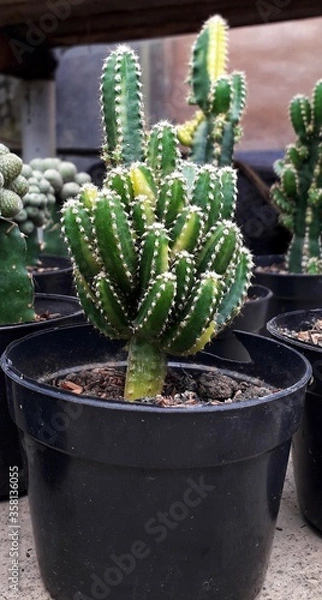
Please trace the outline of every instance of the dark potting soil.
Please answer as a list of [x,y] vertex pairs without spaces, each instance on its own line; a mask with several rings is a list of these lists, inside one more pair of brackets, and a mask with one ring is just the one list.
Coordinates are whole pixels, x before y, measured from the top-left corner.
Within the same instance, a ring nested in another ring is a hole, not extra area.
[[[202,372],[195,370],[174,369],[169,367],[164,387],[161,395],[154,398],[146,398],[142,401],[160,407],[185,407],[237,402],[249,399],[262,397],[277,391],[277,389],[258,379],[244,380],[238,380],[224,374],[219,370],[214,369],[210,372]],[[118,400],[122,399],[125,379],[125,368],[110,366],[99,366],[65,374],[54,379],[50,383],[64,390],[81,395],[94,396],[100,399],[107,399]]]

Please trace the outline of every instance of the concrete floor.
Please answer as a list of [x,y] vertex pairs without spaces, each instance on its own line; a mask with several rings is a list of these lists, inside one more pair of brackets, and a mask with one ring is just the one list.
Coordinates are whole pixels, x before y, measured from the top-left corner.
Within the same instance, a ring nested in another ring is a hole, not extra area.
[[[299,512],[295,493],[291,466],[289,464],[275,536],[274,544],[265,584],[257,600],[322,600],[322,536],[312,529],[302,518]],[[8,591],[9,542],[8,537],[8,503],[4,502],[0,503],[0,600],[52,600],[44,588],[40,579],[36,558],[34,542],[29,519],[28,498],[24,497],[19,500],[20,541],[19,550],[20,578],[19,576],[20,588],[18,593]]]

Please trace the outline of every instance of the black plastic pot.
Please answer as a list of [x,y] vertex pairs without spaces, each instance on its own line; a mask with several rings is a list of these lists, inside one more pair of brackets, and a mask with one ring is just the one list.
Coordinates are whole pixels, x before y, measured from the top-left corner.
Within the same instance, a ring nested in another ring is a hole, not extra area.
[[[275,394],[239,403],[193,408],[159,408],[152,405],[99,400],[91,397],[80,397],[40,382],[51,371],[60,372],[84,365],[119,361],[125,365],[126,356],[119,343],[108,341],[86,324],[33,335],[10,345],[1,360],[7,379],[10,411],[23,436],[28,461],[30,509],[39,563],[43,580],[51,595],[58,600],[169,600],[252,600],[260,591],[267,569],[288,458],[291,438],[302,417],[304,389],[311,372],[309,364],[301,355],[274,341],[247,333],[239,334],[252,359],[249,363],[236,363],[201,353],[193,358],[199,369],[221,369],[237,372],[243,377],[259,376],[282,389]],[[187,359],[177,364],[178,368],[191,369],[194,364]]]
[[[59,313],[61,316],[38,322],[34,322],[4,326],[0,326],[0,353],[4,351],[7,345],[13,341],[18,339],[29,333],[55,326],[76,322],[83,320],[83,313],[78,301],[75,297],[65,297],[58,295],[53,295],[37,294],[35,298],[35,310],[38,315],[48,312],[51,313]],[[9,479],[8,475],[10,466],[18,467],[19,473],[19,488],[21,494],[25,491],[25,479],[23,471],[22,459],[19,446],[18,432],[8,413],[4,374],[0,369],[0,499],[8,498],[9,488]]]
[[[265,286],[272,290],[273,294],[269,304],[268,315],[268,319],[285,312],[289,312],[297,310],[319,308],[322,304],[322,275],[297,274],[291,273],[288,274],[258,271],[255,267],[254,272],[254,283]],[[265,256],[255,256],[255,266],[266,266],[282,264],[284,261],[284,255],[269,255]]]
[[302,329],[307,329],[316,318],[322,319],[322,309],[290,312],[276,317],[266,324],[271,335],[301,352],[310,361],[313,371],[313,378],[306,392],[305,401],[304,417],[299,429],[294,438],[292,451],[294,474],[300,508],[307,520],[322,532],[322,348],[298,341],[283,334],[280,328],[298,331]]
[[40,269],[32,271],[32,274],[36,293],[54,294],[70,296],[75,296],[75,287],[73,281],[72,265],[69,257],[57,255],[41,254],[41,266],[43,270]]
[[[248,295],[249,299],[247,300],[238,316],[233,320],[231,324],[222,331],[216,338],[215,345],[215,349],[218,356],[234,360],[247,360],[248,354],[245,348],[234,333],[234,330],[239,330],[249,332],[257,333],[266,326],[269,305],[273,295],[271,290],[266,287],[259,285],[252,285],[249,289]],[[212,347],[212,343],[207,346],[207,350]]]

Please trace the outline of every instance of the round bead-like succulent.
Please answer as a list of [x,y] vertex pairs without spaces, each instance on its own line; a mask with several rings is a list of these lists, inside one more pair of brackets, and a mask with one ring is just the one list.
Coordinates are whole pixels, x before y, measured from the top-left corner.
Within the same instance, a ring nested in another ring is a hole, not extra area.
[[23,205],[22,198],[28,191],[28,183],[22,173],[23,161],[15,154],[10,152],[10,151],[4,144],[0,144],[0,216],[11,219],[20,211]]

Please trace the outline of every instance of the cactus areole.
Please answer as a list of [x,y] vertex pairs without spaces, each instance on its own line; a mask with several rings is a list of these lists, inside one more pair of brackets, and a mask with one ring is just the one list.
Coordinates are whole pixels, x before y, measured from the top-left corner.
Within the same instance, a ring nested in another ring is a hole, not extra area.
[[105,133],[103,152],[107,167],[107,174],[101,189],[85,183],[76,199],[67,200],[62,210],[62,227],[74,264],[74,275],[79,297],[89,319],[105,336],[127,340],[129,354],[124,398],[131,401],[154,396],[161,392],[167,368],[167,355],[189,355],[198,351],[236,315],[242,305],[249,285],[252,262],[250,254],[243,244],[240,231],[232,219],[236,198],[236,173],[229,167],[220,169],[208,164],[200,166],[180,159],[176,130],[167,121],[156,124],[150,132],[145,132],[139,66],[135,53],[126,46],[121,46],[109,56],[104,64],[101,85],[102,108]]
[[272,200],[279,211],[281,223],[293,233],[287,256],[287,268],[290,273],[322,274],[322,246],[321,242],[322,226],[322,80],[319,80],[314,87],[311,100],[302,95],[297,95],[291,100],[289,110],[290,118],[293,129],[297,137],[295,143],[288,146],[284,158],[275,162],[274,167],[280,181],[273,185],[271,191]]

